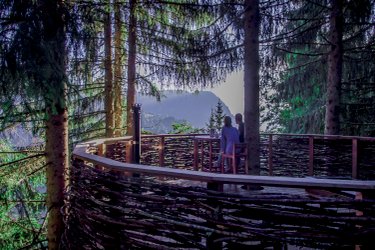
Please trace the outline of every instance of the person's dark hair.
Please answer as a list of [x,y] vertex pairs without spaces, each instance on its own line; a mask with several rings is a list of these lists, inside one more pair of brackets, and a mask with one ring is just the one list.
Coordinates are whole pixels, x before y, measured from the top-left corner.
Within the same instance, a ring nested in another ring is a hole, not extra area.
[[231,124],[232,122],[230,117],[229,116],[225,116],[224,119],[224,126],[227,127],[231,127],[232,125]]
[[236,122],[237,121],[242,121],[242,114],[238,113],[235,115]]

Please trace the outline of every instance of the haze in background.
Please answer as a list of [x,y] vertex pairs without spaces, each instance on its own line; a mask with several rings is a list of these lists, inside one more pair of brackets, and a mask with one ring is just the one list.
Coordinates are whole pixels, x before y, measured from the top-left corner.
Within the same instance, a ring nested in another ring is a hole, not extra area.
[[240,113],[243,114],[244,112],[244,86],[243,71],[239,71],[229,75],[225,81],[219,85],[213,88],[209,88],[205,90],[211,91],[225,103],[228,107],[232,114]]

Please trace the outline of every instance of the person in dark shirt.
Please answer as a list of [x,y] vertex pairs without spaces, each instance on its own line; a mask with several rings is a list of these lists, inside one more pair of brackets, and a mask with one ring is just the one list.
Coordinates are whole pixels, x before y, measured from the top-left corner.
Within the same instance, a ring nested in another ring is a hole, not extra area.
[[237,123],[238,125],[239,139],[240,143],[244,143],[245,139],[244,141],[244,124],[242,120],[242,115],[239,113],[238,112],[235,116],[236,125]]

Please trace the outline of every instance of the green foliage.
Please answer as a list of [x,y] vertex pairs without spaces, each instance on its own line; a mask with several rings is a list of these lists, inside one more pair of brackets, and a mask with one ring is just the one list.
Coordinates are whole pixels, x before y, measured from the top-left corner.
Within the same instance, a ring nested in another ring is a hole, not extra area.
[[212,130],[212,128],[215,132],[219,132],[223,126],[223,122],[225,115],[223,109],[223,104],[219,99],[217,105],[216,103],[215,109],[211,109],[210,117],[208,123],[206,123],[206,129],[209,134]]
[[215,117],[215,128],[218,130],[220,130],[223,125],[223,122],[225,115],[223,112],[223,104],[219,99],[218,102],[216,106],[214,117]]
[[[36,153],[15,153],[10,145],[4,141],[0,141],[0,229],[0,249],[18,249],[36,242],[43,241],[45,238],[46,229],[44,221],[46,212],[45,203],[46,195],[44,191],[45,175],[45,163],[43,155],[39,155]],[[43,242],[35,246],[41,247]]]
[[172,132],[171,130],[170,134],[184,134],[195,133],[199,133],[203,130],[196,128],[192,127],[192,125],[185,121],[185,122],[180,123],[176,123],[172,124]]
[[[262,85],[262,93],[266,100],[262,121],[268,123],[270,129],[291,133],[323,133],[326,99],[327,65],[327,56],[330,36],[327,21],[330,15],[330,9],[326,1],[295,1],[294,4],[286,4],[276,7],[278,13],[283,13],[284,19],[268,20],[275,25],[275,29],[268,34],[270,40],[277,38],[273,41],[273,46],[263,50],[264,59],[262,63],[263,70]],[[373,46],[375,35],[371,25],[374,21],[374,3],[366,0],[358,1],[344,1],[344,31],[343,38],[344,54],[340,110],[341,134],[352,135],[374,135],[375,109],[375,93],[373,88],[375,67]],[[266,33],[261,34],[267,38]]]
[[212,108],[211,111],[209,121],[207,125],[206,123],[207,129],[207,130],[209,133],[212,129],[216,129],[215,122],[215,116],[214,111]]

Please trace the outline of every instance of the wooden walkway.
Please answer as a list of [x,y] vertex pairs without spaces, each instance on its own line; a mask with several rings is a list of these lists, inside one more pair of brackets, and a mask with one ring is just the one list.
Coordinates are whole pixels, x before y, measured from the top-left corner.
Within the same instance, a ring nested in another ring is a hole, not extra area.
[[186,170],[176,169],[161,167],[124,163],[113,160],[103,157],[86,153],[86,145],[78,145],[73,152],[73,157],[78,160],[87,161],[104,168],[115,171],[136,173],[185,179],[210,183],[225,184],[257,185],[286,187],[299,188],[313,188],[332,189],[349,190],[364,191],[375,190],[375,181],[351,180],[329,179],[322,179],[309,177],[301,178],[290,177],[270,176],[235,175],[231,174],[223,174]]

